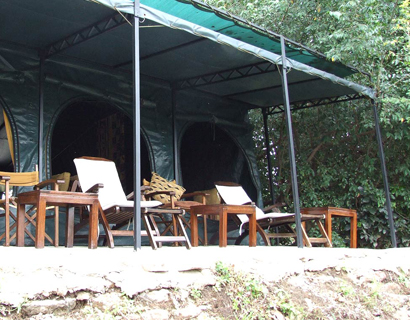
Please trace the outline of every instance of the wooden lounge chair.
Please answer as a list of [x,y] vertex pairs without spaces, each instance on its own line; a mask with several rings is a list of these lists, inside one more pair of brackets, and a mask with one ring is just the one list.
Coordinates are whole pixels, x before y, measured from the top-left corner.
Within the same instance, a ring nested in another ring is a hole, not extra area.
[[[163,204],[161,208],[182,209],[187,212],[190,212],[191,208],[195,206],[207,204],[206,199],[207,193],[201,192],[184,193],[185,189],[174,182],[176,181],[169,181],[153,172],[151,178],[151,182],[146,181],[146,187],[152,187],[145,190],[147,191],[144,195],[148,200],[155,199],[160,200]],[[165,225],[165,230],[161,233],[166,233],[176,228],[172,222],[165,219],[162,219],[161,223]],[[198,238],[206,246],[208,242],[207,235],[207,217],[203,215],[204,234],[204,238]],[[181,216],[185,229],[190,229],[190,221],[185,220],[185,217]],[[188,200],[195,197],[196,198],[200,198],[200,201]],[[154,197],[160,193],[163,194],[156,197]]]
[[[123,190],[116,167],[114,162],[103,158],[89,157],[82,157],[74,159],[80,185],[83,192],[90,192],[90,190],[98,190],[98,196],[100,204],[99,209],[99,214],[100,222],[103,226],[107,240],[107,244],[110,248],[114,248],[114,236],[133,236],[133,230],[121,230],[120,228],[128,224],[134,216],[134,208],[133,193],[126,196]],[[185,211],[181,209],[168,209],[158,208],[163,204],[158,201],[147,201],[143,199],[141,202],[141,212],[146,230],[142,232],[142,236],[148,236],[152,248],[155,249],[164,242],[179,242],[184,243],[189,250],[191,245],[182,223],[181,217]],[[182,235],[175,234],[171,236],[161,235],[155,221],[155,217],[164,214],[171,214],[175,227],[175,232],[178,227]],[[75,227],[74,233],[89,222],[85,220]]]
[[[270,239],[285,238],[296,238],[296,233],[292,226],[295,222],[295,214],[289,213],[272,212],[273,210],[278,211],[275,205],[267,207],[263,210],[256,208],[257,230],[261,236],[265,244],[269,246],[271,245]],[[332,247],[331,243],[321,222],[326,217],[319,215],[315,215],[301,214],[302,226],[302,231],[303,241],[305,246],[312,247],[312,244],[323,244],[328,247]],[[235,205],[242,205],[251,204],[252,202],[242,187],[238,184],[227,182],[216,182],[215,185],[221,197],[225,203]],[[249,220],[246,215],[236,215],[237,219],[234,220],[239,228],[239,235],[234,244],[240,244],[243,239],[248,235],[248,224]],[[304,225],[306,221],[313,221],[318,227],[322,237],[318,238],[313,238],[308,236]],[[289,231],[285,233],[274,232],[270,232],[270,229],[276,227],[280,227],[281,225]]]
[[[187,193],[182,195],[180,199],[192,198],[193,197],[198,196],[202,198],[202,202],[190,200],[175,200],[175,196],[171,193],[169,198],[171,199],[169,203],[163,205],[161,208],[182,209],[187,212],[191,212],[190,211],[193,206],[206,205],[206,193],[196,192],[192,193]],[[199,241],[204,245],[208,245],[207,228],[207,217],[203,215],[203,220],[204,234],[203,238],[199,237]],[[169,223],[169,221],[163,221],[166,227],[163,233],[169,231],[174,228],[173,224]],[[184,224],[185,229],[191,229],[190,220],[186,221],[185,217],[181,217]],[[149,188],[145,197],[151,198],[154,193],[150,193]]]
[[[36,171],[28,172],[0,172],[0,184],[5,185],[5,195],[4,199],[0,199],[0,207],[4,209],[4,213],[0,213],[0,218],[5,217],[5,232],[0,235],[0,241],[4,239],[5,240],[4,245],[9,246],[11,241],[16,237],[15,233],[11,234],[16,227],[16,217],[10,210],[10,206],[14,206],[17,207],[17,196],[10,196],[10,187],[32,187],[37,190],[48,186],[52,186],[54,190],[59,190],[59,185],[65,184],[65,181],[60,179],[52,179],[46,180],[40,183],[39,180],[39,173],[36,166]],[[59,214],[58,207],[53,207],[54,213],[53,215],[49,215],[45,218],[55,218],[55,236],[53,240],[49,235],[45,234],[46,239],[53,245],[58,246],[59,230]],[[25,228],[30,224],[32,224],[35,228],[36,224],[36,208],[33,207],[25,213],[26,218]],[[25,233],[35,242],[35,236],[26,228],[25,229]]]

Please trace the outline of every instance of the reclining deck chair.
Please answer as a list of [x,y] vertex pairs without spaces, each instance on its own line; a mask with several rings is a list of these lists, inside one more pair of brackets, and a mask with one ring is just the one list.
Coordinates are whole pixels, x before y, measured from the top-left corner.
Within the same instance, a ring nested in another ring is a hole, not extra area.
[[[103,158],[89,157],[82,157],[74,159],[80,185],[83,192],[89,192],[97,185],[103,185],[103,187],[98,189],[98,196],[100,204],[99,209],[99,216],[105,232],[107,240],[107,244],[110,248],[114,248],[114,236],[133,236],[133,230],[118,230],[126,224],[134,217],[134,201],[130,200],[133,196],[133,193],[127,197],[124,192],[120,181],[116,167],[114,162]],[[141,200],[141,212],[146,230],[142,232],[142,236],[148,236],[152,248],[155,249],[164,242],[182,242],[190,250],[191,245],[182,223],[181,216],[185,210],[177,209],[165,209],[157,208],[163,204],[158,201],[147,201]],[[171,214],[173,220],[180,230],[182,235],[165,236],[161,236],[155,221],[155,215],[160,215],[165,213]],[[82,226],[76,226],[75,231],[76,232]],[[86,224],[83,221],[82,225]]]
[[[58,186],[65,183],[65,181],[60,179],[52,179],[46,180],[40,183],[39,180],[39,173],[36,167],[36,171],[28,172],[0,172],[0,184],[5,186],[5,195],[4,199],[0,199],[0,206],[4,211],[4,213],[0,213],[0,217],[5,217],[5,232],[0,235],[0,241],[5,239],[4,246],[9,246],[11,241],[16,237],[16,234],[11,235],[11,233],[16,227],[16,217],[10,210],[10,205],[17,206],[17,197],[10,196],[10,187],[25,187],[30,186],[37,190],[50,185],[57,191],[60,190]],[[45,234],[46,239],[53,245],[58,246],[59,228],[59,211],[58,207],[53,207],[55,213],[46,217],[47,218],[55,218],[55,236],[53,240],[49,235]],[[35,242],[35,237],[30,233],[26,227],[31,224],[36,228],[36,208],[32,206],[25,214],[27,220],[25,223],[25,233]],[[13,220],[10,226],[10,218]]]
[[[270,246],[271,244],[270,239],[285,238],[291,237],[296,238],[296,232],[291,226],[295,221],[295,214],[291,213],[286,213],[274,212],[266,213],[258,207],[256,207],[257,230],[262,237],[264,244]],[[221,197],[226,204],[237,205],[241,205],[252,204],[252,201],[241,186],[237,184],[229,182],[216,182],[215,185]],[[301,217],[302,222],[314,221],[318,227],[322,237],[318,238],[314,238],[308,237],[307,232],[302,224],[302,231],[303,241],[305,246],[312,247],[312,244],[323,244],[328,247],[332,247],[331,243],[320,220],[325,218],[323,216],[303,214]],[[239,227],[239,236],[236,240],[235,244],[240,244],[243,239],[249,234],[248,227],[249,220],[247,216],[239,214],[235,220]],[[286,233],[270,233],[268,228],[283,226],[290,232]],[[267,211],[271,211],[275,206],[270,206],[265,209]]]

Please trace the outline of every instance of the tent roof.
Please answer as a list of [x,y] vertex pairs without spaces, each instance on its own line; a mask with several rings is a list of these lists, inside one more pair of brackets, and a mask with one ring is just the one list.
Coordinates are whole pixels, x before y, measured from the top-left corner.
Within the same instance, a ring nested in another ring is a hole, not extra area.
[[[237,17],[206,4],[198,1],[173,1],[151,0],[142,0],[141,3],[153,8],[201,26],[228,36],[245,42],[255,46],[280,55],[281,54],[280,35],[274,33],[249,22],[241,18]],[[325,59],[325,56],[301,45],[288,40],[287,57],[297,61],[342,77],[358,72],[354,69],[339,63],[333,63]]]
[[[250,108],[275,106],[283,103],[280,72],[278,67],[281,63],[279,36],[252,24],[194,0],[189,1],[167,0],[141,0],[140,42],[141,75],[170,83],[176,89],[194,89],[235,101]],[[83,61],[89,61],[102,67],[128,73],[132,72],[133,44],[133,29],[129,24],[133,10],[133,0],[96,0],[92,2],[83,0],[0,0],[0,42],[38,50],[45,50],[47,59],[67,56]],[[294,104],[342,97],[357,98],[364,96],[373,97],[373,90],[342,78],[358,71],[353,68],[326,60],[323,56],[287,39],[287,57],[292,70],[288,74],[290,100]],[[0,71],[18,70],[18,65],[9,64],[8,52],[0,49]],[[106,6],[98,5],[96,1]]]

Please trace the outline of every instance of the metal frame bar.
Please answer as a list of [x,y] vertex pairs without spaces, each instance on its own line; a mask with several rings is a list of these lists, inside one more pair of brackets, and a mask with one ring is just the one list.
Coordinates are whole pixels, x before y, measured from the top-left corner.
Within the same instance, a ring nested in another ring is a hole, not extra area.
[[[177,50],[193,44],[207,40],[207,38],[202,38],[191,41],[190,41],[167,49],[150,54],[140,58],[140,61],[143,61],[159,55],[165,54],[174,50]],[[125,61],[125,62],[115,65],[114,68],[119,68],[127,65],[133,62],[131,61]]]
[[377,109],[377,105],[373,99],[372,104],[374,116],[376,136],[379,152],[379,156],[381,164],[382,173],[385,195],[386,199],[386,203],[388,214],[388,221],[389,225],[392,244],[393,248],[397,248],[397,242],[394,224],[394,220],[392,211],[390,194],[389,187],[387,172],[384,153],[383,149],[383,145]]
[[289,151],[292,187],[293,199],[295,214],[296,229],[297,241],[297,245],[299,248],[303,248],[302,229],[298,187],[297,180],[296,162],[295,157],[294,142],[292,124],[289,97],[287,78],[287,67],[286,52],[285,41],[283,37],[281,37],[282,61],[282,70],[281,74],[282,76],[283,96],[283,100],[285,103],[285,112],[287,128],[288,131]]
[[270,153],[269,143],[270,141],[268,129],[268,115],[266,109],[262,109],[263,118],[264,130],[265,143],[267,160],[268,169],[269,187],[271,199],[272,204],[275,204],[275,196],[273,188],[273,182],[272,167]]
[[[368,98],[358,93],[355,94],[336,97],[334,98],[325,98],[314,100],[309,100],[298,102],[292,104],[291,111],[295,111],[310,108],[333,104],[342,102],[346,102],[361,99]],[[283,104],[279,104],[281,105],[276,105],[271,107],[265,108],[268,115],[272,115],[281,113],[285,112]]]
[[172,99],[172,130],[173,146],[174,174],[174,178],[176,181],[176,183],[180,184],[180,181],[178,173],[179,162],[178,149],[178,139],[176,125],[176,91],[174,87],[172,87],[172,93],[171,91]]
[[140,134],[141,130],[140,125],[140,61],[140,51],[139,45],[140,41],[139,34],[140,0],[134,0],[134,15],[133,19],[134,23],[134,93],[134,119],[133,123],[134,139],[134,209],[134,217],[133,221],[134,225],[134,250],[137,251],[141,250],[142,246],[141,235],[141,149]]
[[44,70],[45,56],[44,51],[39,51],[39,106],[38,115],[39,119],[38,124],[38,153],[39,181],[43,181],[43,173],[44,151],[43,145],[44,127],[44,85],[45,77]]
[[[257,89],[255,89],[249,90],[236,93],[226,94],[228,95],[223,95],[223,97],[229,97],[240,96],[240,95],[252,93],[264,91],[268,90],[275,89],[282,87],[282,84],[280,85],[271,86]],[[323,80],[324,79],[318,78],[312,78],[314,79],[309,79],[295,82],[289,83],[287,84],[288,88],[290,86],[298,85],[298,84],[311,82]]]
[[265,61],[240,67],[223,70],[218,72],[210,73],[186,79],[181,80],[176,82],[176,87],[181,90],[188,88],[197,88],[203,86],[225,82],[240,79],[246,78],[259,75],[278,71],[278,67],[270,62]]
[[125,14],[121,15],[117,13],[109,17],[99,21],[80,30],[61,39],[56,41],[45,48],[45,58],[52,56],[77,45],[85,42],[106,32],[110,31],[120,26],[129,22],[126,18],[130,18],[131,21],[132,16]]
[[[241,17],[237,16],[215,7],[207,3],[202,2],[197,0],[190,0],[191,4],[199,8],[214,12],[218,16],[226,19],[231,20],[238,25],[244,25],[258,33],[265,34],[268,38],[282,41],[283,38],[286,43],[288,43],[288,47],[294,49],[295,46],[301,51],[303,50],[307,52],[312,55],[322,59],[328,58],[323,54],[302,44],[287,38],[263,27],[257,25]],[[354,71],[359,72],[363,74],[368,75],[368,74],[350,65],[343,65]],[[336,62],[336,64],[341,64],[340,62]]]

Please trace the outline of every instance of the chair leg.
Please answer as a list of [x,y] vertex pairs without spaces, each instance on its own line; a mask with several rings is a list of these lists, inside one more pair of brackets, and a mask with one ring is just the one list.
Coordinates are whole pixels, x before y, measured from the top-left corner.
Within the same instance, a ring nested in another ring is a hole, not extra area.
[[263,228],[259,225],[259,223],[256,224],[257,231],[261,236],[266,246],[271,246],[270,240]]
[[5,242],[4,246],[9,246],[10,244],[10,217],[9,204],[10,203],[6,202],[5,211]]
[[101,220],[106,236],[107,246],[110,248],[114,248],[114,241],[111,229],[105,215],[100,207],[98,210],[99,210],[99,216]]
[[316,220],[316,223],[323,238],[327,239],[326,240],[325,246],[328,247],[332,247],[332,244],[325,230],[323,225],[320,220]]
[[[266,246],[271,246],[270,239],[270,238],[266,233],[264,229],[257,223],[256,225],[257,231],[261,236]],[[236,245],[240,245],[244,238],[249,235],[249,230],[244,230],[240,236],[236,239],[235,244]]]
[[[175,214],[173,214],[172,217],[173,233],[174,236],[178,236],[178,235],[177,218]],[[175,246],[179,246],[179,243],[177,242],[175,242]]]
[[304,245],[308,247],[312,247],[312,245],[306,231],[304,226],[301,227],[302,234]]
[[[155,236],[159,236],[160,235],[160,231],[159,230],[157,224],[155,220],[154,214],[150,213],[148,216],[150,224],[150,230],[154,231],[151,233]],[[162,246],[162,242],[155,241],[158,247],[161,248]]]
[[189,240],[188,236],[185,229],[180,215],[179,214],[175,214],[175,218],[177,221],[179,225],[181,232],[185,239],[185,245],[187,249],[191,249],[191,244]]
[[146,229],[148,238],[150,243],[153,250],[155,250],[157,249],[157,245],[155,240],[154,237],[153,231],[151,228],[150,222],[148,216],[150,214],[146,213],[142,213],[143,220],[145,224]]
[[[235,241],[235,245],[240,245],[241,243],[246,237],[247,236],[249,235],[249,231],[247,230],[246,230],[241,233],[243,234],[241,234],[237,237]],[[211,240],[212,242],[212,239]]]

